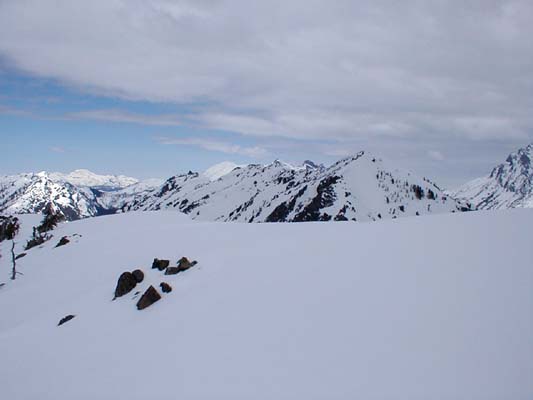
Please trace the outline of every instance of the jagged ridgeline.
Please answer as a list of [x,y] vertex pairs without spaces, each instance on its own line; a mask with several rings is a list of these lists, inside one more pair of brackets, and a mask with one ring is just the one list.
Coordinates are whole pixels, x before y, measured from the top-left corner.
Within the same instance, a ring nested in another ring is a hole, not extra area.
[[478,209],[486,209],[529,208],[533,207],[533,143],[510,154],[505,161],[494,168],[488,176],[476,179],[464,185],[451,194],[455,197],[460,198],[471,203]]
[[144,210],[177,209],[196,219],[210,221],[271,222],[336,221],[364,221],[432,213],[442,213],[471,210],[466,202],[457,201],[446,194],[430,180],[387,167],[384,161],[365,152],[360,152],[354,156],[343,159],[327,168],[309,163],[296,168],[278,161],[268,165],[253,165],[237,168],[213,182],[196,172],[172,177],[159,189],[138,195],[122,204],[114,205],[123,211]]
[[[124,188],[80,185],[80,180],[55,179],[54,174],[41,173],[1,178],[0,183],[0,212],[19,213],[40,213],[49,202],[70,220],[112,213],[119,211],[174,209],[189,215],[193,219],[213,221],[267,222],[342,221],[364,221],[434,213],[443,213],[470,210],[468,203],[453,199],[431,181],[390,167],[382,160],[368,153],[361,152],[351,157],[345,158],[327,168],[308,161],[297,167],[278,161],[267,165],[253,164],[226,169],[222,175],[219,170],[214,174],[190,173],[174,176],[158,186],[139,183],[127,184]],[[93,177],[92,181],[101,182]]]

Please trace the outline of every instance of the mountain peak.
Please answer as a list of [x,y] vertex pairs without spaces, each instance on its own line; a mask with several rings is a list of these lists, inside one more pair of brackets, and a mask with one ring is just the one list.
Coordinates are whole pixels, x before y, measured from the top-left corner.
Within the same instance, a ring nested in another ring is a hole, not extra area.
[[465,199],[469,201],[480,209],[494,209],[524,207],[533,207],[533,144],[530,144],[510,154],[503,163],[499,164],[491,171],[490,175],[485,177],[476,179],[462,186],[453,193],[454,197]]
[[244,167],[244,165],[240,165],[235,163],[231,161],[224,161],[210,167],[204,171],[203,175],[213,182],[224,176],[232,172],[234,169]]
[[325,166],[322,164],[317,164],[314,162],[310,160],[305,160],[302,164],[303,167],[310,170],[325,170]]

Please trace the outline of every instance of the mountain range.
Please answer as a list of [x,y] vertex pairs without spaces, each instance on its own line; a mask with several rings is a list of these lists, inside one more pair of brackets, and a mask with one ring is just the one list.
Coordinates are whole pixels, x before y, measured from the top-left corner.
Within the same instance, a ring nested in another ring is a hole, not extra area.
[[122,204],[115,203],[114,207],[123,211],[145,210],[176,209],[190,215],[194,219],[212,221],[269,222],[338,221],[354,220],[361,221],[394,218],[401,216],[451,212],[468,210],[469,206],[464,202],[457,201],[442,192],[440,188],[429,180],[389,167],[384,161],[366,152],[361,152],[351,157],[345,158],[327,168],[309,162],[297,167],[278,161],[265,165],[253,164],[235,169],[214,181],[198,173],[191,173],[174,176],[166,181],[161,188],[133,196]]
[[491,209],[533,207],[533,145],[529,145],[509,155],[503,163],[496,166],[488,176],[476,179],[452,191],[444,191],[433,181],[393,167],[380,158],[364,151],[341,160],[328,167],[308,160],[296,166],[278,160],[266,165],[258,164],[240,165],[230,162],[219,163],[202,173],[190,172],[173,176],[164,181],[157,179],[142,181],[126,176],[100,175],[81,169],[68,174],[41,172],[0,177],[0,213],[14,214],[37,213],[50,203],[70,220],[128,211],[174,209],[189,215],[193,219],[208,221],[271,222],[326,221],[366,221],[432,213],[442,213],[480,209]]
[[326,221],[364,221],[434,213],[441,213],[470,210],[467,202],[454,200],[431,181],[391,167],[381,159],[363,151],[353,156],[345,158],[326,168],[311,161],[295,166],[277,160],[267,165],[254,164],[240,165],[225,163],[213,167],[202,174],[194,172],[173,176],[165,181],[142,181],[122,176],[100,176],[84,169],[68,174],[49,173],[23,174],[0,178],[0,213],[35,213],[41,211],[49,202],[70,220],[112,213],[139,210],[177,209],[195,219],[213,221],[268,222]]

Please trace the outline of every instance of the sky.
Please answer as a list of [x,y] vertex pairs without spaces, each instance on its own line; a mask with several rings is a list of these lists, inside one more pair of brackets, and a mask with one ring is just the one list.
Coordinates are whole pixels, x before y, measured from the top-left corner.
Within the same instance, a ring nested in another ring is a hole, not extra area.
[[140,178],[165,177],[190,170],[202,170],[220,161],[268,163],[276,158],[295,163],[308,159],[328,164],[360,150],[370,151],[398,166],[427,177],[448,188],[487,173],[510,152],[533,142],[533,2],[529,0],[363,0],[359,1],[281,0],[254,2],[247,0],[0,0],[0,174],[45,170],[65,172],[84,167],[99,173],[125,174]]

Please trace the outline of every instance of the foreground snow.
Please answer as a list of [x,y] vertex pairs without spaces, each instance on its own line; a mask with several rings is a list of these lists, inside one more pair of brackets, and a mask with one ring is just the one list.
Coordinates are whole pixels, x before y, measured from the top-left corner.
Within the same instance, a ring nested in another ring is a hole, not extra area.
[[[340,399],[532,399],[533,389],[533,249],[531,243],[532,209],[422,217],[366,224],[345,223],[261,224],[200,223],[174,212],[131,213],[84,220],[60,226],[53,240],[19,260],[20,277],[14,282],[8,280],[9,266],[5,243],[1,246],[0,282],[7,282],[0,290],[0,369],[2,399]],[[131,294],[112,302],[114,286],[121,272],[140,267],[148,274],[139,291],[165,280],[175,289],[155,305],[139,313]],[[176,260],[185,255],[200,262],[196,268],[169,278],[149,269],[153,257]],[[62,235],[83,235],[64,247],[53,248]],[[77,317],[59,328],[55,325],[68,313]]]

